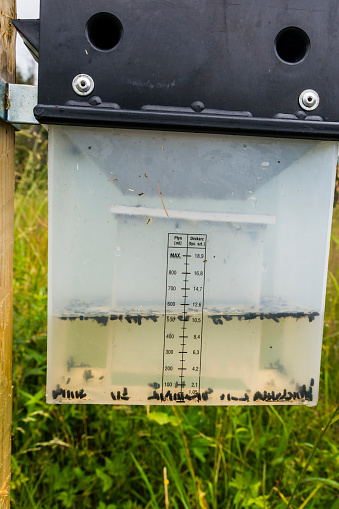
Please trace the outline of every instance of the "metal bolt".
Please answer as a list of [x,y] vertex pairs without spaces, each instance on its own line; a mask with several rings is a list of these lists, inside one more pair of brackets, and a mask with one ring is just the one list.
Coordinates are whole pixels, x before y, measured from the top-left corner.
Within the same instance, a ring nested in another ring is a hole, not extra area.
[[205,104],[200,101],[194,101],[191,105],[192,110],[198,113],[202,112],[205,108]]
[[299,103],[301,107],[302,108],[307,111],[311,111],[315,109],[319,106],[320,99],[318,93],[315,91],[311,89],[307,89],[301,93],[299,99]]
[[72,86],[75,93],[81,96],[87,96],[91,94],[93,92],[94,88],[94,82],[92,78],[88,75],[86,74],[79,74],[73,79]]

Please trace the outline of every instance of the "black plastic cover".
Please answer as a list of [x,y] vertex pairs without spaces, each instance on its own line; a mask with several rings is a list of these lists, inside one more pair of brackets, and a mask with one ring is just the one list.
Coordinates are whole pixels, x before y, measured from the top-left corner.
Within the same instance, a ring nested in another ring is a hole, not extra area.
[[14,25],[23,39],[25,44],[29,50],[36,61],[38,61],[39,54],[40,24],[39,20],[14,19],[13,22]]
[[[39,67],[39,103],[34,112],[41,123],[149,128],[238,133],[326,139],[339,139],[339,1],[333,0],[187,0],[41,0]],[[79,74],[89,74],[96,85],[89,97],[77,96],[72,87],[73,78]],[[305,111],[299,104],[299,95],[308,88],[316,91],[320,98],[319,106],[314,111]]]

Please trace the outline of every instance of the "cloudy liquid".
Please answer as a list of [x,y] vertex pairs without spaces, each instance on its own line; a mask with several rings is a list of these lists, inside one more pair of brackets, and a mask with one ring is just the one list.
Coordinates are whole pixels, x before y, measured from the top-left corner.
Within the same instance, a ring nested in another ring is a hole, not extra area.
[[190,315],[185,320],[179,315],[149,314],[123,314],[106,315],[89,313],[85,315],[75,314],[52,317],[49,326],[52,339],[49,356],[48,402],[74,402],[124,404],[229,404],[298,403],[315,404],[316,394],[319,350],[319,333],[323,324],[317,313],[257,313],[237,315],[204,312],[201,321],[196,321],[200,315]]

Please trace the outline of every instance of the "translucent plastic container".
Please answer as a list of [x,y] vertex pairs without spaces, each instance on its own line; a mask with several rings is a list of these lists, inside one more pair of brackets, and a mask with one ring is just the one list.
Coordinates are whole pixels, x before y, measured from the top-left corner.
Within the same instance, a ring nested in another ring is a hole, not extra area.
[[337,153],[336,142],[292,140],[220,135],[50,126],[49,181],[50,208],[48,372],[47,402],[52,403],[172,404],[317,404],[319,375],[327,266]]

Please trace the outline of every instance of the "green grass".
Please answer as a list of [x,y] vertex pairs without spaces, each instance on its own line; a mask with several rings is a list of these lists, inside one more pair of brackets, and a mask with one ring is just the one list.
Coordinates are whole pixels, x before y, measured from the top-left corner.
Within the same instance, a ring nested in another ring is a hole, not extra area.
[[[45,401],[47,274],[47,199],[45,135],[35,130],[19,132],[17,154],[17,182],[15,224],[16,229],[15,248],[14,371],[12,501],[13,507],[28,509],[32,508],[161,509],[222,508],[339,509],[339,445],[339,414],[335,411],[338,404],[339,268],[339,207],[334,215],[321,373],[320,401],[317,407],[172,407],[46,406]],[[168,505],[165,499],[164,466],[168,477]]]

